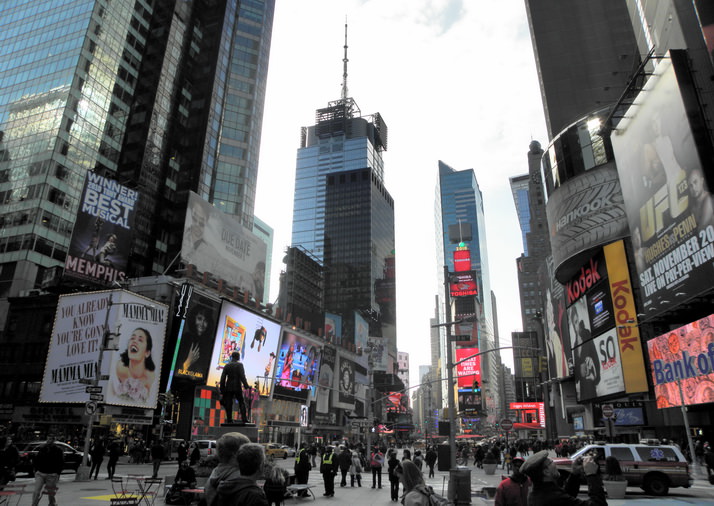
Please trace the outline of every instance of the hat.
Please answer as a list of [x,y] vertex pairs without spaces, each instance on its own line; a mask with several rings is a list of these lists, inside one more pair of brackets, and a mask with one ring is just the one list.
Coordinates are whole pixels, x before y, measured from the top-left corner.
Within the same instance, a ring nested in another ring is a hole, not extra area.
[[531,476],[541,471],[544,462],[548,457],[548,450],[543,450],[532,455],[524,462],[520,469],[520,472]]
[[523,463],[525,460],[521,457],[515,457],[512,459],[512,463],[516,463],[518,462]]

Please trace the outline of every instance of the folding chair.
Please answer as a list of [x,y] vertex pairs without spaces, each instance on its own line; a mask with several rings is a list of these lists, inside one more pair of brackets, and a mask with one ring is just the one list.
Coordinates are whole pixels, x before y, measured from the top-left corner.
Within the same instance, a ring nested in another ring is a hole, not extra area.
[[161,494],[161,489],[164,482],[164,478],[147,478],[143,480],[142,491],[142,498],[146,503],[147,506],[152,506],[155,501],[157,496]]
[[123,477],[115,476],[111,478],[111,483],[113,492],[116,498],[126,498],[130,493],[130,491],[126,490]]
[[115,497],[117,498],[110,498],[110,506],[139,506],[139,499],[135,497],[125,497],[121,498]]

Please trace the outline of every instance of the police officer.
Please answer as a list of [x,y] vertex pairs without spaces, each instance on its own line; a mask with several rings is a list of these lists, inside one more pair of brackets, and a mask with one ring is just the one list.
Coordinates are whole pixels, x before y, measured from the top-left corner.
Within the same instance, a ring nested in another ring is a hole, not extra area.
[[325,490],[324,496],[329,497],[334,497],[334,479],[338,470],[338,462],[334,455],[332,446],[327,446],[322,456],[320,471],[322,473],[324,482]]
[[[295,473],[296,484],[307,484],[308,482],[309,472],[311,468],[310,457],[308,452],[306,443],[304,441],[296,456],[294,469]],[[308,497],[308,491],[301,491],[298,495],[301,497]]]

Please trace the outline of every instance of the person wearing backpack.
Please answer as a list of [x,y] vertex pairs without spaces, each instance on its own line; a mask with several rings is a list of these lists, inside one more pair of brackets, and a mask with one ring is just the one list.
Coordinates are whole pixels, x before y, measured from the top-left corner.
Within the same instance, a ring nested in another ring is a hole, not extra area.
[[401,470],[397,472],[404,487],[405,492],[402,499],[403,506],[437,506],[454,504],[443,497],[435,493],[432,488],[426,485],[421,472],[413,462],[409,460],[403,460],[401,464]]
[[373,479],[372,488],[376,486],[380,489],[382,488],[382,469],[384,461],[384,454],[375,446],[371,454],[370,461],[370,467],[372,471],[372,475]]

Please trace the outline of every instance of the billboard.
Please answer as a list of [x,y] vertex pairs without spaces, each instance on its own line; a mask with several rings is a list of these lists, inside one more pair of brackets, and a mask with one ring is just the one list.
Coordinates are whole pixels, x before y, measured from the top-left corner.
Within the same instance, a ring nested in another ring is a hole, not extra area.
[[455,353],[455,362],[465,360],[456,366],[457,376],[457,384],[459,388],[467,387],[471,388],[475,380],[481,382],[480,356],[470,358],[466,358],[479,353],[479,348],[456,348]]
[[[615,426],[642,426],[647,425],[647,419],[644,401],[616,401],[607,403],[613,407],[613,415],[612,420]],[[593,417],[597,425],[601,426],[605,425],[606,420],[602,415],[602,405],[596,402],[593,406]]]
[[512,402],[508,405],[510,410],[519,412],[517,416],[517,421],[521,423],[536,423],[542,427],[546,427],[545,414],[545,404],[542,402]]
[[117,352],[105,353],[101,373],[109,376],[109,382],[99,382],[105,392],[105,403],[150,408],[155,408],[157,403],[161,362],[166,326],[167,306],[127,291],[113,290],[60,296],[45,367],[40,395],[40,402],[86,402],[88,398],[83,381],[96,379],[98,360],[106,328],[111,334],[112,340],[119,348]]
[[215,336],[215,342],[213,352],[211,356],[207,385],[218,388],[222,371],[225,365],[230,362],[230,358],[233,351],[238,351],[241,355],[240,360],[244,365],[246,377],[249,385],[253,387],[257,386],[261,397],[270,395],[277,348],[281,329],[280,325],[266,318],[262,315],[254,313],[224,300],[222,304]]
[[[366,320],[356,311],[354,313],[354,343],[357,350],[366,350],[368,345],[369,335],[369,326]],[[366,353],[362,353],[362,355],[357,357],[357,363],[366,368],[368,365],[368,357]]]
[[555,280],[555,274],[552,256],[547,256],[546,261],[546,269],[540,272],[542,286],[548,287],[545,292],[545,307],[542,321],[547,353],[548,370],[551,378],[562,378],[569,377],[572,373],[572,351],[566,316],[565,303],[565,291],[563,285]]
[[683,400],[685,405],[699,404],[714,402],[714,314],[670,331],[647,342],[657,407],[662,408],[681,406]]
[[135,207],[139,197],[138,192],[89,170],[86,176],[82,195],[65,264],[65,275],[101,285],[109,285],[116,281],[123,281],[126,277],[126,268],[132,242],[132,230],[135,213]]
[[284,329],[281,344],[278,350],[277,363],[275,370],[276,382],[273,391],[274,396],[288,397],[293,400],[308,401],[310,393],[315,391],[317,375],[319,371],[320,353],[320,347],[308,339],[288,331]]
[[200,271],[209,272],[250,293],[259,301],[263,301],[267,246],[265,242],[244,226],[235,218],[220,211],[194,193],[190,191],[181,252],[181,257],[187,263],[195,265]]
[[628,118],[620,122],[611,137],[617,163],[635,255],[635,265],[642,289],[643,313],[649,318],[668,310],[681,293],[693,297],[711,288],[711,271],[714,260],[714,199],[706,183],[697,145],[682,97],[689,90],[684,86],[680,89],[680,73],[669,59],[662,59],[633,105],[624,115]]
[[476,272],[474,271],[469,271],[465,272],[449,273],[449,281],[450,297],[456,297],[474,296],[478,295],[478,288]]
[[612,395],[624,392],[624,381],[616,329],[613,328],[604,334],[578,344],[573,348],[576,388],[579,402],[599,397]]
[[337,343],[336,339],[340,339],[342,335],[342,316],[325,312],[325,338],[328,342],[333,343]]
[[174,356],[173,378],[188,380],[200,384],[205,384],[208,376],[208,371],[214,346],[218,314],[220,310],[220,303],[191,290],[187,300],[182,301],[186,317],[180,320]]
[[473,414],[479,412],[482,408],[482,394],[479,392],[474,392],[470,387],[465,389],[460,389],[457,396],[458,408],[459,412],[466,414]]
[[337,381],[337,389],[334,393],[333,398],[333,406],[345,409],[354,409],[355,403],[355,363],[344,356],[338,356],[338,361],[339,365]]
[[331,345],[324,345],[322,352],[318,381],[318,387],[316,395],[315,416],[315,421],[333,424],[336,423],[336,414],[331,408],[331,404],[332,392],[334,387],[335,371],[337,364],[337,359],[336,348]]
[[387,338],[377,337],[369,337],[369,344],[370,354],[369,359],[371,363],[373,372],[386,372],[388,368]]

